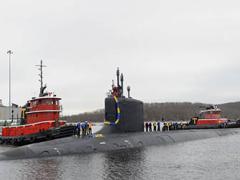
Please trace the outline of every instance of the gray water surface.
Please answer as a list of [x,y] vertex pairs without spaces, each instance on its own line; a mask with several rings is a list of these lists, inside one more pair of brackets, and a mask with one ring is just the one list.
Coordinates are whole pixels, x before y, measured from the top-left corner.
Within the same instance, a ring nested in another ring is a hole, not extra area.
[[[134,179],[145,179],[149,180],[154,179],[208,179],[240,179],[240,135],[234,135],[232,136],[228,136],[182,143],[175,144],[164,146],[156,146],[143,149],[137,149],[120,151],[108,153],[102,153],[79,155],[47,158],[5,161],[0,161],[0,175],[1,179],[27,179],[31,180],[36,179],[73,179],[94,180],[98,179],[109,180],[117,179],[121,180]],[[0,147],[0,151],[4,151],[12,147]]]

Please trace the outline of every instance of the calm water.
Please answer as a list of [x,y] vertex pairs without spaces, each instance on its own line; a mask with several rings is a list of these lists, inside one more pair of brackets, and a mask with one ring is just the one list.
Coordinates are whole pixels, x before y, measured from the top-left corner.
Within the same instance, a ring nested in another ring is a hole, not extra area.
[[[1,179],[27,179],[31,180],[36,179],[88,179],[92,180],[101,179],[107,180],[110,179],[145,179],[149,180],[154,179],[222,179],[240,179],[240,135],[233,135],[235,136],[230,136],[208,139],[157,147],[150,147],[143,149],[139,149],[107,153],[102,153],[60,157],[56,157],[41,159],[34,159],[10,161],[0,161],[0,175]],[[1,152],[9,148],[0,148]]]

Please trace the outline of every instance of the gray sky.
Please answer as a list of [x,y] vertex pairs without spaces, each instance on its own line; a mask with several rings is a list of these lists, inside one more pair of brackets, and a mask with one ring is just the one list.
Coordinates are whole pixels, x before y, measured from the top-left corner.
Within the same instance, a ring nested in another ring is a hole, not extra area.
[[45,81],[48,85],[48,90],[53,91],[63,99],[64,114],[78,113],[103,108],[105,94],[111,86],[111,81],[115,76],[115,71],[118,66],[125,75],[126,85],[132,85],[132,96],[147,102],[185,101],[211,103],[221,103],[240,100],[240,50],[240,2],[236,0],[203,0],[199,1],[185,0],[170,0],[166,1],[160,0],[123,0],[119,1],[111,0],[50,0],[11,0],[5,1],[1,0],[0,5],[0,80],[1,84],[0,95],[6,105],[8,101],[8,58],[6,51],[11,48],[14,52],[13,59],[13,101],[18,104],[23,105],[29,98],[38,95],[39,86],[36,66],[42,58],[47,67],[45,71]]

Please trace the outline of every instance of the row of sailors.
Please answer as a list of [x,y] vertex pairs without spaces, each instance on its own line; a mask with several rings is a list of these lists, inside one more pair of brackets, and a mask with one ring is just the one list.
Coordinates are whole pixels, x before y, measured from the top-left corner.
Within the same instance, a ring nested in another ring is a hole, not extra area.
[[78,122],[75,128],[74,136],[75,135],[80,136],[80,135],[84,136],[88,135],[92,135],[92,123],[90,122],[84,121],[86,122]]
[[161,131],[162,125],[162,123],[160,122],[146,122],[145,125],[145,131],[148,132],[157,131]]
[[186,127],[186,123],[182,122],[167,122],[165,123],[164,124],[163,131],[176,130],[180,129],[184,129]]
[[145,131],[148,132],[163,131],[175,130],[179,129],[183,129],[185,126],[185,124],[184,123],[172,122],[159,122],[153,121],[155,122],[146,122],[145,125]]

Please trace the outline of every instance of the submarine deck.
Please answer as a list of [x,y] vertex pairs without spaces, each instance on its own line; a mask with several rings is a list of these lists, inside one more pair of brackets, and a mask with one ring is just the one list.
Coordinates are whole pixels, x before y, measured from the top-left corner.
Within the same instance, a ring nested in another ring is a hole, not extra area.
[[94,138],[88,136],[81,138],[73,136],[60,139],[33,144],[28,145],[12,149],[12,150],[4,152],[0,154],[0,160],[22,159],[29,158],[36,158],[52,156],[57,156],[77,154],[88,153],[103,152],[121,150],[123,149],[140,148],[157,145],[164,145],[189,141],[216,137],[229,135],[240,134],[240,129],[234,128],[229,128],[227,129],[200,129],[175,131],[159,132],[145,132],[135,133],[113,134],[104,135],[100,134],[95,134]]

